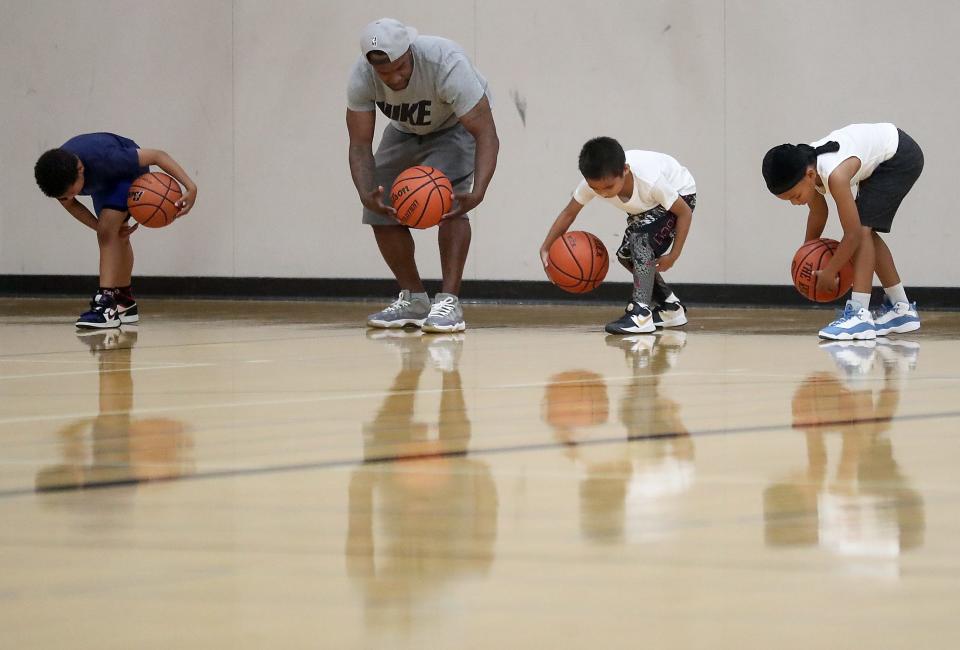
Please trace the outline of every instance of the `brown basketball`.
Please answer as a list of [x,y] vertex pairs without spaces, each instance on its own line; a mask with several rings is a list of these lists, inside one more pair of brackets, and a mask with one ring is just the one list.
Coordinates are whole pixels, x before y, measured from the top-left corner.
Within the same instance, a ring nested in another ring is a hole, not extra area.
[[609,265],[609,257],[603,242],[592,234],[582,231],[569,231],[554,241],[549,250],[549,264],[547,271],[552,282],[558,287],[570,293],[584,293],[595,289],[605,278]]
[[449,180],[443,172],[435,168],[427,166],[415,166],[407,169],[397,177],[392,187],[390,197],[392,205],[397,212],[396,217],[403,224],[412,228],[425,229],[437,225],[443,215],[451,210],[453,202],[453,189]]
[[823,269],[830,261],[839,244],[836,240],[821,238],[805,242],[798,250],[794,256],[791,266],[791,273],[794,285],[801,294],[810,300],[818,302],[830,302],[836,300],[845,294],[853,286],[853,265],[850,261],[840,270],[837,291],[831,295],[817,290],[816,281],[816,271]]
[[172,222],[179,209],[175,204],[182,198],[182,191],[177,181],[167,174],[160,172],[150,172],[139,177],[131,184],[128,194],[128,210],[136,221],[146,227],[156,228],[165,226]]

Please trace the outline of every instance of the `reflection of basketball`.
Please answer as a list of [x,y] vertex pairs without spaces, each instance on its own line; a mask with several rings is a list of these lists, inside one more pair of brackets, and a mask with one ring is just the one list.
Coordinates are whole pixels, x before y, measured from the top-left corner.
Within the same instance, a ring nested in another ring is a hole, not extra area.
[[176,204],[182,196],[181,188],[175,179],[164,173],[158,172],[150,172],[139,177],[131,184],[128,194],[128,209],[134,219],[142,225],[153,228],[165,226],[172,222],[179,209]]
[[553,242],[549,250],[549,265],[547,271],[552,282],[558,287],[570,293],[585,293],[593,290],[602,282],[608,270],[609,262],[608,253],[602,241],[592,234],[582,231],[572,231],[566,233]]
[[443,215],[450,211],[453,202],[452,197],[453,191],[451,183],[444,173],[435,168],[426,166],[416,166],[407,169],[398,176],[393,185],[390,196],[392,206],[397,212],[396,218],[406,226],[423,229],[437,225]]
[[839,244],[836,240],[822,238],[806,242],[801,246],[794,256],[791,266],[791,274],[795,286],[802,295],[810,300],[820,302],[829,302],[837,299],[843,295],[853,286],[853,267],[852,262],[848,262],[840,271],[838,285],[836,293],[828,294],[817,290],[816,281],[816,271],[823,269],[830,261]]
[[597,425],[607,421],[609,414],[609,402],[606,384],[602,376],[594,372],[583,370],[572,370],[559,373],[551,377],[547,385],[544,401],[544,418],[551,427],[568,428]]

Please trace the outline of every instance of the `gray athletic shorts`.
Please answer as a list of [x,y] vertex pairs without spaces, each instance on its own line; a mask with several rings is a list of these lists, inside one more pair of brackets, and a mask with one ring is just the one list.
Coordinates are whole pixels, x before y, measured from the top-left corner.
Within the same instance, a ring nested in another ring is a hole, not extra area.
[[[395,179],[403,170],[416,165],[424,165],[437,168],[449,177],[455,193],[471,192],[473,186],[475,141],[473,137],[460,123],[453,127],[425,135],[420,135],[404,133],[389,125],[385,129],[375,156],[374,182],[384,187],[383,203],[390,205],[390,189]],[[401,225],[394,219],[363,208],[362,223],[370,225]]]
[[919,146],[908,134],[898,129],[899,140],[897,152],[891,158],[877,166],[872,175],[860,183],[858,194],[855,200],[862,225],[867,226],[878,232],[885,233],[890,232],[893,219],[901,203],[921,174],[924,164],[924,156]]

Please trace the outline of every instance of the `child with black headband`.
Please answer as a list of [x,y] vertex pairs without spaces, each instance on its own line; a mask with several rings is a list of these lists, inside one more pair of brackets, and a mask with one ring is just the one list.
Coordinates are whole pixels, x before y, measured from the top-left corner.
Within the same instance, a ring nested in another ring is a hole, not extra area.
[[[763,161],[762,172],[769,190],[779,198],[795,205],[807,205],[809,210],[804,242],[822,236],[829,211],[825,196],[832,194],[843,230],[843,238],[831,261],[817,273],[818,290],[833,291],[837,288],[839,270],[852,258],[854,265],[853,290],[842,315],[819,332],[820,337],[835,340],[867,340],[888,334],[913,331],[921,327],[915,304],[909,302],[890,251],[878,233],[888,233],[897,209],[921,173],[924,160],[922,150],[911,137],[891,123],[848,125],[809,145],[782,144],[768,151]],[[883,305],[873,314],[868,310],[874,272],[880,280],[886,295]]]

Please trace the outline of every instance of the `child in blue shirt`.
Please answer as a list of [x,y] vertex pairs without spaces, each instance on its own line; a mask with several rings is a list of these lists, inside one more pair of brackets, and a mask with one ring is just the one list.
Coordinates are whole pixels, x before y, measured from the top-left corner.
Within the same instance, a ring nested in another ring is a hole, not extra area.
[[[74,137],[59,148],[49,150],[40,156],[35,166],[35,179],[45,195],[57,199],[74,218],[96,232],[100,251],[99,276],[100,286],[91,303],[90,309],[79,316],[75,326],[84,329],[118,328],[122,323],[136,323],[139,319],[137,305],[131,290],[131,279],[134,257],[129,237],[139,225],[128,226],[127,195],[132,182],[155,165],[173,177],[186,189],[178,204],[177,219],[188,213],[196,200],[197,187],[178,163],[164,151],[153,149],[141,149],[133,140],[110,133],[91,133]],[[83,204],[77,200],[77,196],[91,196],[94,208],[93,213]]]

